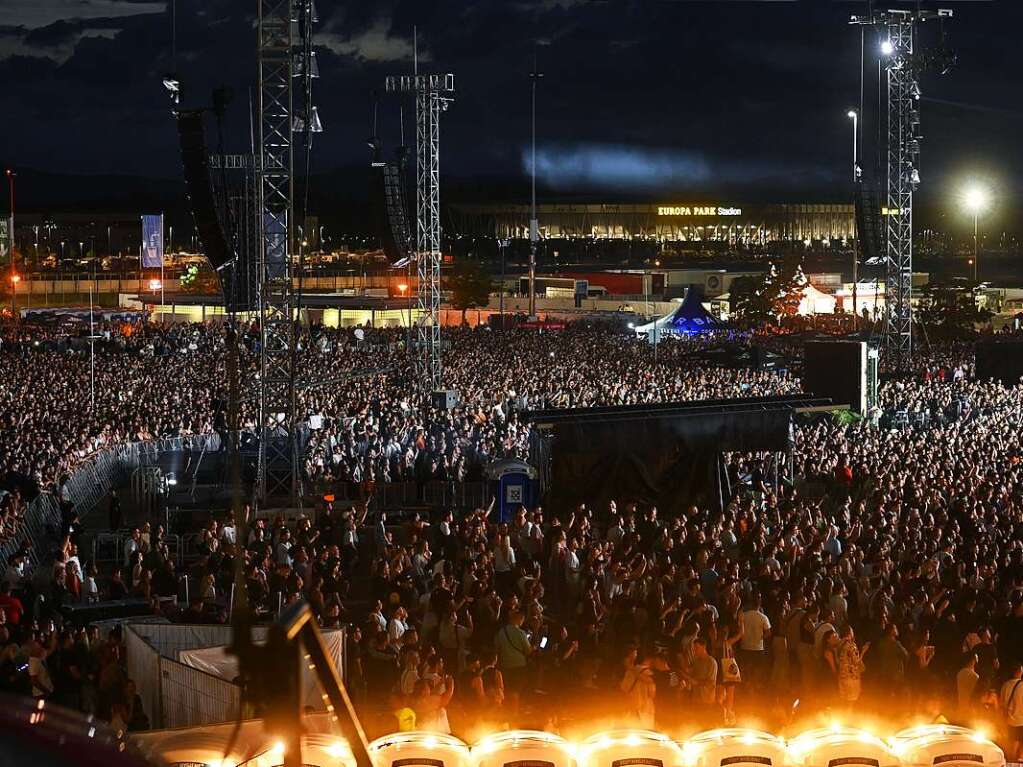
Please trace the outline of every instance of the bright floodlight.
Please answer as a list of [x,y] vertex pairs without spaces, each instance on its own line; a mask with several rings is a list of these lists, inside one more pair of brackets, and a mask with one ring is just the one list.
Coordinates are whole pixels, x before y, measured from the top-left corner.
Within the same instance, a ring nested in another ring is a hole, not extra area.
[[847,112],[847,116],[851,119],[856,119],[857,115],[857,114],[856,110],[852,110],[852,109]]
[[890,40],[884,40],[881,44],[881,53],[886,56],[890,56],[894,51],[894,46]]
[[989,195],[986,189],[979,186],[975,186],[967,189],[964,195],[963,200],[965,206],[968,211],[975,214],[983,211],[987,208],[989,201]]

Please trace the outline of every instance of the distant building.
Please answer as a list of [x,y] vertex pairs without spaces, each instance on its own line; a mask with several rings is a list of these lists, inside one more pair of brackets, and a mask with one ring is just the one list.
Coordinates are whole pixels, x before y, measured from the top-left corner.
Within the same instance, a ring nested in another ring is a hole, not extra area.
[[[539,204],[537,214],[541,237],[548,239],[638,239],[685,242],[715,241],[754,245],[790,241],[850,241],[855,235],[855,217],[853,204],[789,204],[751,205],[727,203],[673,204]],[[450,209],[455,235],[523,239],[528,237],[530,212],[529,205],[497,204],[451,204]]]

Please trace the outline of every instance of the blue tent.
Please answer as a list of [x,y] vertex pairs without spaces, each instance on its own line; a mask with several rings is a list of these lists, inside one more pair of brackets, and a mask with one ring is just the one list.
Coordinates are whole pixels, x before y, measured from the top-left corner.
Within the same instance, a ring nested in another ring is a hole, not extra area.
[[702,305],[703,295],[702,290],[697,287],[691,287],[687,292],[683,301],[673,312],[652,322],[635,328],[637,335],[646,335],[651,336],[655,333],[694,335],[721,329],[725,326],[721,321],[713,317]]

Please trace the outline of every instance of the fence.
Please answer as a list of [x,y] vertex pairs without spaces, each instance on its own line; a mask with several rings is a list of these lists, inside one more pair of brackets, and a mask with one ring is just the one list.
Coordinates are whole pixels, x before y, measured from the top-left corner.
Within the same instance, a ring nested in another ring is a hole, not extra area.
[[124,484],[132,471],[140,466],[155,464],[162,453],[183,450],[188,446],[193,450],[218,450],[220,443],[219,435],[213,434],[168,438],[120,445],[99,451],[79,464],[59,489],[59,495],[43,491],[29,504],[20,533],[0,546],[0,555],[5,560],[21,546],[21,542],[26,539],[31,543],[30,565],[36,565],[49,559],[56,544],[63,521],[60,501],[62,497],[70,503],[81,518],[92,511],[111,489]]
[[[457,510],[485,508],[490,500],[490,489],[487,482],[479,481],[459,482],[434,480],[423,483],[409,481],[377,483],[373,491],[374,507],[380,509],[391,509],[417,507],[428,507]],[[330,488],[335,497],[335,504],[356,503],[363,499],[360,484],[349,482],[340,482]]]
[[[200,649],[224,647],[231,643],[232,631],[231,626],[133,623],[126,626],[126,663],[129,677],[134,681],[153,726],[167,728],[212,724],[236,720],[241,710],[241,688],[231,681],[196,667],[195,661],[181,662],[185,657]],[[324,638],[339,672],[343,672],[345,664],[343,653],[347,643],[344,630],[325,632]],[[260,642],[266,639],[268,626],[253,626],[253,641]],[[307,702],[318,708],[323,707],[318,695],[307,695]]]
[[203,641],[224,644],[230,641],[230,628],[217,626],[184,626],[165,624],[135,624],[126,626],[126,659],[128,675],[135,682],[144,707],[154,727],[181,727],[230,721],[238,717],[241,704],[241,690],[239,686],[166,657],[169,653],[195,646],[194,642]]

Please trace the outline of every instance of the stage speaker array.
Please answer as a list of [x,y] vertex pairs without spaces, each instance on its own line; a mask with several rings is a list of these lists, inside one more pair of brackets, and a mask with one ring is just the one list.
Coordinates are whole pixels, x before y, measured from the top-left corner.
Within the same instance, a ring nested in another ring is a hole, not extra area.
[[231,261],[233,256],[231,252],[217,212],[204,132],[203,110],[184,110],[178,113],[178,127],[186,190],[198,234],[206,256],[214,268],[218,270]]
[[1017,340],[1007,340],[1005,341],[984,341],[976,343],[975,352],[975,373],[978,380],[992,380],[1000,381],[1007,386],[1019,385],[1023,372],[1023,341]]
[[[254,258],[237,258],[238,251],[232,245],[223,222],[236,220],[245,224],[251,223],[252,214],[243,201],[240,211],[229,210],[231,203],[226,189],[218,196],[210,166],[210,157],[205,139],[204,110],[179,110],[177,121],[186,192],[196,229],[206,258],[217,274],[226,306],[230,309],[245,310],[253,308],[256,293],[253,286],[254,274]],[[245,254],[254,253],[255,237],[248,226],[235,234],[243,235],[239,242]]]
[[[868,364],[868,353],[874,354],[864,342],[842,341],[809,342],[805,345],[802,384],[804,392],[823,398],[830,398],[836,406],[847,406],[856,413],[864,414],[868,407],[868,395],[876,391],[877,364]],[[868,373],[873,377],[868,382]]]
[[375,162],[372,167],[372,197],[376,230],[383,250],[391,264],[401,262],[409,256],[412,249],[411,233],[407,213],[403,164],[400,160],[392,162]]
[[856,233],[860,247],[859,256],[861,263],[886,258],[886,253],[884,246],[884,226],[881,213],[880,197],[875,187],[862,183],[857,185],[855,200]]

